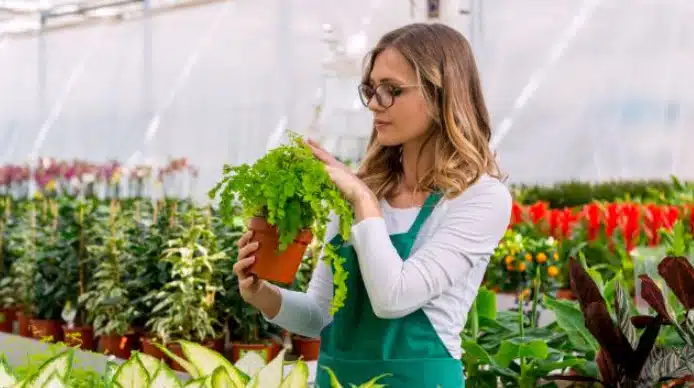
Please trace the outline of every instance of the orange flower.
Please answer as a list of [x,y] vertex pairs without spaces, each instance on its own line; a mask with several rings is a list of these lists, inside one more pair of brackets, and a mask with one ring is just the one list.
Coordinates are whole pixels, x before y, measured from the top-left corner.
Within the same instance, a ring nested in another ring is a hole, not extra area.
[[553,257],[554,260],[557,261],[559,260],[559,256],[557,252],[554,252]]
[[541,264],[547,261],[547,257],[545,253],[541,252],[539,253],[538,253],[536,257],[536,261]]
[[520,301],[521,300],[524,300],[530,296],[531,289],[527,288],[523,290],[519,296]]
[[520,262],[518,266],[518,271],[522,272],[526,270],[526,264],[522,262]]
[[548,267],[547,272],[550,277],[554,277],[558,275],[559,273],[559,272],[558,268],[552,265]]
[[531,260],[533,259],[531,254],[529,253],[528,252],[525,256],[525,260],[529,262],[533,261]]
[[507,266],[512,264],[514,260],[514,257],[509,255],[505,257],[505,263]]

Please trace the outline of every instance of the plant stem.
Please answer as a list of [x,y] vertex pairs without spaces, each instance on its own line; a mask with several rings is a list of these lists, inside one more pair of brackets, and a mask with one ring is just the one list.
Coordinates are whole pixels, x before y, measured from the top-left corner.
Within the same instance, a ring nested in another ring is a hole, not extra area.
[[541,275],[540,277],[540,267],[537,267],[534,282],[533,300],[532,304],[531,327],[537,327],[537,308],[539,296]]
[[469,318],[471,323],[471,336],[476,342],[479,332],[479,315],[477,309],[477,298],[475,298],[474,302],[473,300],[472,306],[470,310],[470,314]]

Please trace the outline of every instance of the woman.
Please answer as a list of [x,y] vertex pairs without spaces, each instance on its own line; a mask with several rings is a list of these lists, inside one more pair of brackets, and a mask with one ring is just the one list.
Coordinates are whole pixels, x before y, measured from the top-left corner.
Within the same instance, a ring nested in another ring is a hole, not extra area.
[[333,238],[337,233],[337,222],[328,226],[328,240],[340,246],[339,253],[346,261],[348,295],[343,308],[331,317],[329,311],[333,291],[331,269],[322,261],[317,265],[306,294],[282,289],[246,274],[257,246],[246,233],[239,241],[239,260],[234,267],[239,279],[240,292],[245,301],[260,309],[269,321],[299,335],[322,338],[316,381],[319,387],[330,387],[329,378],[323,367],[331,368],[343,385],[359,384],[384,373],[390,374],[380,382],[389,387],[459,388],[464,386],[460,335],[491,255],[508,225],[512,201],[508,190],[502,182],[489,142],[491,134],[489,120],[475,63],[469,44],[460,33],[442,24],[410,24],[386,34],[367,57],[364,75],[359,91],[362,102],[373,112],[374,126],[367,154],[356,175],[313,141],[307,142],[317,158],[324,162],[332,179],[354,207],[355,217],[349,242],[345,243]]

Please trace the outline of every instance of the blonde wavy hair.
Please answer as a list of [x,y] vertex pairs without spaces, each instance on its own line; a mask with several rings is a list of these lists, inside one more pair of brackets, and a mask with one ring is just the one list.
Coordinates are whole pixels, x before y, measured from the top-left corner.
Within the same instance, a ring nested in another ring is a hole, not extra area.
[[[413,23],[394,30],[384,35],[364,60],[363,82],[368,82],[376,56],[388,48],[394,48],[406,58],[417,74],[422,93],[427,101],[432,119],[432,127],[418,152],[420,157],[426,145],[432,141],[435,152],[433,168],[417,179],[417,190],[430,191],[437,189],[443,191],[447,198],[453,198],[464,191],[484,174],[503,179],[494,154],[489,145],[491,137],[490,119],[484,99],[477,68],[471,48],[465,37],[454,29],[443,24]],[[366,155],[359,168],[358,175],[372,190],[378,198],[383,198],[394,194],[403,175],[401,146],[382,146],[376,140],[375,129],[371,136]]]

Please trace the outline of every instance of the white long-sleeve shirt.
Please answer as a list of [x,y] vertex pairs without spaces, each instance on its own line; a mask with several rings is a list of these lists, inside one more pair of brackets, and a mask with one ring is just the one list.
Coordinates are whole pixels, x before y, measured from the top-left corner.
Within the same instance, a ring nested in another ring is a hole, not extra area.
[[[402,317],[422,308],[453,358],[460,358],[462,353],[460,335],[465,324],[468,312],[476,296],[490,257],[503,235],[510,220],[512,201],[509,191],[503,183],[489,176],[485,176],[457,197],[450,200],[442,199],[422,226],[408,259],[404,262],[390,241],[389,235],[408,232],[421,207],[405,208],[394,208],[385,200],[380,201],[383,217],[366,218],[352,226],[350,240],[357,254],[363,281],[375,313],[378,317],[389,319]],[[329,313],[333,292],[332,270],[320,259],[305,294],[280,288],[282,300],[278,315],[268,321],[296,334],[316,338],[332,319]],[[338,224],[335,218],[327,227],[326,242],[338,233]]]

